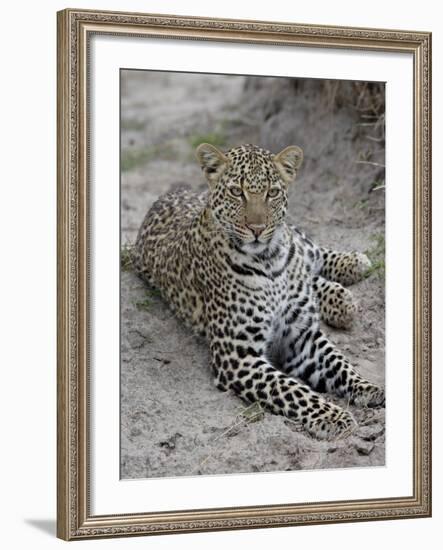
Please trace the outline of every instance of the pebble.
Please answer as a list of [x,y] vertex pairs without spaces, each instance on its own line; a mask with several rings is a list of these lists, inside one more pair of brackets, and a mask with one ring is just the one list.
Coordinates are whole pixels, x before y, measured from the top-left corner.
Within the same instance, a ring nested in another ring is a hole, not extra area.
[[354,447],[358,453],[358,454],[366,456],[370,454],[373,450],[376,444],[364,441],[358,441],[358,442],[354,444]]

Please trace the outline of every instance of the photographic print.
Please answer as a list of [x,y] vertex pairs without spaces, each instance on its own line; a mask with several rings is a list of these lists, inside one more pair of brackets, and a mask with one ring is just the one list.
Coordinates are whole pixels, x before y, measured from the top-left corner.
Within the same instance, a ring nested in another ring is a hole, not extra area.
[[431,513],[430,203],[431,199],[431,34],[424,32],[67,9],[58,13],[57,168],[58,285],[57,402],[57,535],[65,540],[429,517]]
[[120,474],[122,479],[152,478],[384,466],[385,454],[385,83],[375,82],[150,71],[120,69],[120,208],[121,238]]

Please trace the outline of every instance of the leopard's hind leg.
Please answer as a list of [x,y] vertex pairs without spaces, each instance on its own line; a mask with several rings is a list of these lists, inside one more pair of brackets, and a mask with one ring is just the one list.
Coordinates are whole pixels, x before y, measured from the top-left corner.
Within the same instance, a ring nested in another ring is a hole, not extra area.
[[331,326],[338,328],[349,328],[353,323],[357,309],[353,296],[350,290],[343,287],[340,283],[327,280],[321,276],[315,276],[312,280],[313,288],[318,304],[321,319]]
[[320,249],[322,264],[320,273],[324,278],[341,284],[347,286],[351,285],[363,279],[368,270],[371,266],[371,262],[365,254],[357,252],[340,252],[325,248]]

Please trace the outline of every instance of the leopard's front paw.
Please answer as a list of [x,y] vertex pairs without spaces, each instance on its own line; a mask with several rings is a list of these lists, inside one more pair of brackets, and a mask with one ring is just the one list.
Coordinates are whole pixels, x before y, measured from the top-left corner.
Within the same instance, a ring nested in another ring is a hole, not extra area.
[[385,402],[385,392],[384,388],[368,382],[359,382],[353,390],[351,402],[355,405],[359,407],[379,407],[384,406]]
[[357,425],[351,413],[329,402],[324,409],[320,409],[319,416],[314,419],[308,419],[305,426],[308,432],[317,439],[326,440],[338,439],[341,438],[346,437],[353,432]]

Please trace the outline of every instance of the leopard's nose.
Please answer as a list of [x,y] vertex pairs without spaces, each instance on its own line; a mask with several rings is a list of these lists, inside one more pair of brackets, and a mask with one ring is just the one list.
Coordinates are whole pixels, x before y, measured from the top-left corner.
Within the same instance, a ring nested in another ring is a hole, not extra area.
[[265,224],[246,224],[246,225],[254,234],[257,237],[262,233],[266,226]]

